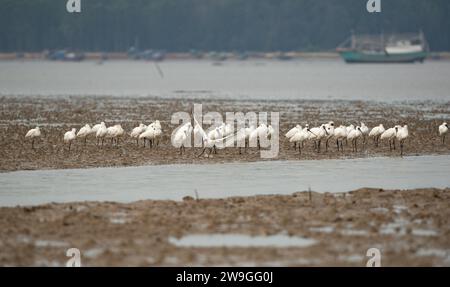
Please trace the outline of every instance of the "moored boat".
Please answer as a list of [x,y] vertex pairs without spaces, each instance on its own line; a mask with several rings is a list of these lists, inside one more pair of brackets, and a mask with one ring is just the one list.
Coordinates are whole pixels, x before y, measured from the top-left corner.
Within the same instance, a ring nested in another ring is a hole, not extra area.
[[383,35],[353,35],[337,48],[338,51],[343,59],[348,63],[404,63],[423,62],[427,57],[429,52],[428,45],[422,32],[418,34],[398,34],[387,36]]

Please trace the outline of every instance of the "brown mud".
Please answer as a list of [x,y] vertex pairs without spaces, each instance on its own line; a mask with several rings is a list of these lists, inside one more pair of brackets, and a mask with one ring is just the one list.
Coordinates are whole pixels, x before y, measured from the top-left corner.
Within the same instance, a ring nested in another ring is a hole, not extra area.
[[[190,112],[194,103],[203,103],[203,112],[216,111],[225,115],[225,112],[280,112],[280,144],[279,155],[272,160],[299,160],[393,156],[397,157],[401,154],[398,149],[391,152],[387,143],[382,143],[377,149],[370,140],[363,146],[361,140],[358,144],[359,152],[352,152],[350,143],[343,152],[337,152],[335,141],[331,140],[328,152],[323,149],[320,155],[314,150],[311,143],[307,143],[300,156],[283,135],[297,124],[315,126],[333,120],[337,126],[352,124],[357,125],[362,121],[370,128],[381,123],[387,128],[399,124],[408,124],[410,135],[405,144],[404,155],[450,154],[450,138],[444,146],[437,135],[437,129],[441,122],[450,118],[450,103],[384,103],[353,101],[245,101],[198,99],[161,99],[150,97],[121,98],[115,97],[0,97],[0,172],[20,170],[54,169],[100,167],[184,163],[217,163],[261,160],[260,154],[255,147],[240,155],[235,147],[221,150],[209,157],[197,157],[201,149],[186,149],[186,153],[180,156],[179,150],[171,146],[170,141],[171,132],[178,126],[170,123],[171,115],[176,112]],[[63,143],[63,134],[73,127],[78,129],[87,123],[91,125],[104,121],[107,126],[121,123],[127,134],[141,122],[148,124],[155,120],[160,120],[163,128],[163,136],[158,147],[152,149],[136,146],[136,142],[127,136],[119,142],[119,146],[113,146],[107,141],[103,147],[97,147],[95,137],[89,138],[86,146],[80,141],[73,144],[71,152]],[[40,126],[43,134],[41,139],[35,143],[35,148],[31,150],[31,143],[23,139],[28,129]]]
[[[339,194],[320,194],[312,192],[300,192],[290,195],[255,196],[220,199],[201,199],[185,198],[182,202],[168,201],[141,201],[127,204],[107,202],[87,202],[43,205],[31,207],[0,208],[0,266],[64,266],[68,259],[65,255],[68,248],[78,248],[81,252],[81,265],[86,266],[226,266],[365,266],[368,259],[366,255],[367,249],[375,247],[381,251],[381,266],[450,266],[450,189],[397,190],[361,189],[355,191]],[[265,236],[281,234],[304,237],[315,240],[313,245],[306,247],[177,247],[168,240],[194,234],[244,234],[254,236]]]

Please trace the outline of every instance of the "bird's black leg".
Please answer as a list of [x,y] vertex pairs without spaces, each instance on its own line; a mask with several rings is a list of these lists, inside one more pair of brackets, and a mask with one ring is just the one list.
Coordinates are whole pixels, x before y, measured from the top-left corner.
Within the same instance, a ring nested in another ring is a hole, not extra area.
[[205,146],[202,151],[198,156],[199,157],[203,155],[206,149],[206,146]]

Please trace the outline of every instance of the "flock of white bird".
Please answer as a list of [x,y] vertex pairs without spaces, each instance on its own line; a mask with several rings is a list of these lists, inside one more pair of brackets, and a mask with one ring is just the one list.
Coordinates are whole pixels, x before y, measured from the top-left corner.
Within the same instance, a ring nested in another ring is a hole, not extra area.
[[[126,133],[120,124],[108,127],[102,122],[97,124],[92,127],[88,124],[84,126],[77,132],[75,128],[73,128],[65,133],[63,139],[64,143],[69,145],[69,152],[73,142],[78,139],[82,140],[86,146],[88,137],[92,135],[97,139],[97,145],[104,145],[105,140],[110,139],[111,141],[111,145],[115,144],[118,145],[119,141]],[[136,139],[138,144],[140,139],[144,140],[144,148],[148,140],[149,142],[149,147],[159,143],[159,139],[162,134],[162,129],[159,121],[156,121],[147,126],[142,124],[132,130],[130,134],[130,138]],[[39,127],[29,130],[25,136],[26,139],[31,139],[33,149],[35,139],[40,138],[41,136],[41,131]]]
[[[288,131],[285,135],[294,146],[295,150],[298,147],[300,153],[305,141],[314,141],[314,147],[320,154],[321,142],[325,141],[326,150],[328,151],[329,141],[333,139],[336,141],[337,150],[343,151],[343,141],[351,142],[352,146],[352,151],[356,152],[358,139],[362,139],[364,145],[366,142],[367,138],[372,138],[376,147],[378,147],[380,140],[389,142],[390,151],[391,150],[395,149],[395,141],[399,141],[401,154],[403,155],[404,142],[409,136],[408,126],[397,125],[386,130],[382,124],[370,129],[362,122],[356,127],[352,124],[348,126],[341,125],[336,128],[333,120],[318,127],[310,128],[307,123],[303,129],[300,124]],[[448,125],[445,121],[438,129],[439,135],[442,139],[443,145],[445,142],[445,137],[448,132]]]
[[[337,150],[343,151],[344,147],[343,142],[350,142],[352,146],[352,151],[357,152],[359,138],[366,144],[368,138],[372,139],[377,148],[380,141],[388,141],[390,150],[395,149],[395,141],[399,141],[401,154],[403,155],[404,142],[409,136],[408,126],[397,125],[387,129],[381,124],[370,129],[362,122],[356,127],[352,124],[348,126],[341,125],[337,128],[332,120],[317,127],[310,128],[307,123],[304,128],[298,124],[284,135],[294,145],[294,149],[298,148],[300,154],[305,142],[309,141],[314,143],[314,149],[320,154],[322,142],[326,142],[324,147],[328,150],[330,140],[336,140]],[[181,155],[184,151],[186,146],[190,146],[190,135],[194,133],[195,138],[201,139],[201,145],[203,149],[201,156],[208,148],[210,153],[217,153],[216,147],[222,146],[225,141],[225,148],[230,142],[233,144],[238,141],[245,142],[245,148],[249,147],[251,143],[257,143],[257,147],[260,148],[262,139],[270,139],[274,132],[272,125],[261,124],[257,127],[252,126],[240,129],[235,136],[233,127],[229,124],[223,124],[207,132],[206,133],[194,117],[194,129],[191,123],[187,123],[176,130],[172,136],[172,145],[180,150]],[[112,145],[120,140],[126,133],[120,124],[108,127],[102,122],[91,127],[88,123],[78,131],[74,128],[64,134],[63,141],[71,148],[72,142],[78,139],[83,140],[85,145],[89,136],[94,134],[98,145],[103,145],[105,140],[110,139]],[[157,146],[162,135],[161,123],[157,120],[147,126],[142,123],[131,131],[130,136],[139,146],[139,140],[143,140],[145,148],[147,140],[149,147]],[[34,140],[41,137],[41,128],[37,127],[28,131],[25,138],[31,140],[34,149]],[[444,145],[449,125],[445,122],[438,127],[438,132]],[[234,137],[232,141],[226,141],[229,137]],[[241,153],[241,147],[238,152]]]
[[[199,156],[203,155],[206,150],[209,149],[209,154],[213,153],[217,153],[217,148],[228,147],[237,143],[244,143],[244,148],[247,149],[253,141],[258,146],[256,147],[261,148],[261,139],[270,139],[274,132],[273,126],[262,123],[257,128],[253,126],[239,129],[235,135],[234,128],[230,123],[224,123],[206,132],[197,121],[194,117],[194,129],[191,123],[186,123],[173,133],[172,144],[175,147],[180,149],[180,155],[184,152],[186,146],[190,146],[190,142],[191,138],[189,137],[193,132],[194,138],[194,142],[195,146],[202,146],[203,148],[202,152]],[[239,145],[239,154],[241,154],[241,145]],[[197,138],[200,142],[195,142]]]

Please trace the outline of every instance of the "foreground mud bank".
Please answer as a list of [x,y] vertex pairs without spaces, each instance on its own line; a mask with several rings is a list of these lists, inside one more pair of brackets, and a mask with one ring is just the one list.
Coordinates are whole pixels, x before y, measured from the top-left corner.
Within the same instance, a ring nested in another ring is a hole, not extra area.
[[[444,146],[437,135],[437,127],[450,117],[450,103],[410,103],[392,104],[352,101],[264,101],[200,100],[178,99],[166,100],[151,98],[67,97],[56,98],[48,97],[0,97],[0,104],[2,108],[0,115],[0,171],[77,168],[183,163],[212,163],[261,160],[260,154],[255,147],[240,155],[237,148],[228,148],[208,157],[198,157],[202,149],[187,149],[185,154],[179,156],[179,151],[170,144],[171,133],[177,126],[170,123],[171,115],[176,112],[190,112],[194,103],[203,104],[203,112],[217,111],[223,115],[227,112],[280,112],[280,141],[279,156],[273,159],[290,160],[371,157],[374,156],[400,156],[399,150],[390,152],[388,143],[382,143],[377,149],[370,140],[364,147],[359,140],[358,152],[353,152],[350,143],[343,151],[337,152],[335,141],[331,140],[328,152],[317,153],[309,141],[300,155],[285,138],[284,134],[297,124],[315,126],[333,120],[337,126],[353,124],[358,125],[362,120],[369,128],[383,123],[386,128],[398,124],[409,125],[410,136],[405,144],[405,155],[444,154],[450,153],[450,139]],[[141,122],[148,124],[156,120],[161,120],[163,135],[159,146],[153,149],[136,146],[136,142],[127,136],[115,147],[108,141],[103,148],[98,148],[94,137],[89,138],[86,147],[81,140],[73,144],[71,152],[63,143],[63,134],[72,128],[80,128],[87,123],[91,125],[103,121],[109,126],[120,123],[127,133]],[[43,138],[35,143],[35,149],[31,149],[31,143],[23,139],[28,129],[40,125]]]
[[[378,248],[381,253],[381,265],[386,266],[450,266],[450,190],[427,189],[403,190],[362,189],[342,194],[320,194],[312,192],[301,192],[286,196],[258,196],[221,199],[196,199],[188,197],[181,202],[169,201],[141,201],[129,204],[106,202],[86,202],[63,204],[52,204],[30,207],[0,208],[0,266],[63,266],[68,259],[65,255],[68,248],[78,248],[81,252],[82,266],[172,266],[177,265],[200,266],[206,265],[259,266],[365,266],[368,259],[365,254],[369,248]],[[307,246],[299,247],[177,247],[173,242],[185,236],[199,234],[235,234],[265,237],[275,235],[302,237],[313,243]]]

